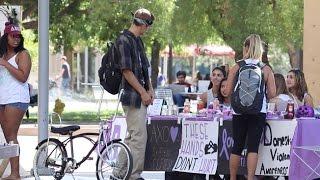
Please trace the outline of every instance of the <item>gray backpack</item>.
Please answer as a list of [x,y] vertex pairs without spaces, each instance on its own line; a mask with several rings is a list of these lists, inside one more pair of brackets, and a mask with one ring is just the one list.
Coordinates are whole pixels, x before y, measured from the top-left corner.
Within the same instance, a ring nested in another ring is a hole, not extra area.
[[264,63],[260,62],[256,64],[248,64],[243,60],[237,62],[239,66],[239,69],[235,77],[234,89],[232,95],[231,101],[231,105],[235,113],[244,114],[256,114],[260,113],[262,107],[263,101],[265,94],[265,85],[262,68],[266,65]]

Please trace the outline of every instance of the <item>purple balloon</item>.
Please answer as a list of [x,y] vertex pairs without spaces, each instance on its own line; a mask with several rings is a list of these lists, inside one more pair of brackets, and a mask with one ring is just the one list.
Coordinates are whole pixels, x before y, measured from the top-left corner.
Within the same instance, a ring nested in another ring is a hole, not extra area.
[[314,110],[311,106],[305,105],[301,106],[300,105],[296,112],[296,116],[297,118],[304,117],[314,117]]

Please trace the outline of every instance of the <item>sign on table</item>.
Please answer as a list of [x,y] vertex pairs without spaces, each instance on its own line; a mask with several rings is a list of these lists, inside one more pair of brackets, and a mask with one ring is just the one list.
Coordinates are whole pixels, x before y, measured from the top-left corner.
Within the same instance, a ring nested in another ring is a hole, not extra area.
[[148,137],[146,149],[145,162],[145,166],[144,170],[149,171],[171,171],[174,165],[176,159],[178,155],[179,149],[181,142],[181,124],[177,124],[177,120],[155,120],[148,124],[147,125],[147,129]]
[[181,145],[179,150],[179,154],[177,158],[174,166],[172,170],[175,171],[187,172],[205,174],[215,174],[217,168],[218,134],[218,127],[219,125],[217,121],[194,121],[182,120],[182,134]]
[[263,139],[261,141],[259,148],[259,153],[258,151],[259,156],[256,170],[256,174],[265,175],[275,175],[288,176],[290,163],[290,148],[294,133],[296,125],[296,121],[267,121]]

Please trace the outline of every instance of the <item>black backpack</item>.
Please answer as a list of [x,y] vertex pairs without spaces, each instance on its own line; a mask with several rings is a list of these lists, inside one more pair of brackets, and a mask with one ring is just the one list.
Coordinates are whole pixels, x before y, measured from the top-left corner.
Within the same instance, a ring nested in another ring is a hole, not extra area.
[[[109,43],[107,52],[103,57],[101,62],[101,66],[98,71],[98,72],[100,83],[105,90],[111,94],[115,95],[119,93],[121,87],[120,86],[122,82],[122,73],[119,60],[120,60],[120,55],[119,50],[116,44],[118,39],[115,42],[115,43],[111,42]],[[132,42],[131,38],[123,33],[122,32],[118,38],[121,36],[125,36],[128,40],[131,45],[133,43]]]
[[263,101],[265,94],[265,85],[262,68],[266,65],[264,63],[260,62],[256,64],[248,64],[243,60],[237,62],[239,66],[239,69],[235,77],[234,89],[232,95],[231,101],[231,105],[235,113],[242,114],[256,114],[260,113],[262,107]]

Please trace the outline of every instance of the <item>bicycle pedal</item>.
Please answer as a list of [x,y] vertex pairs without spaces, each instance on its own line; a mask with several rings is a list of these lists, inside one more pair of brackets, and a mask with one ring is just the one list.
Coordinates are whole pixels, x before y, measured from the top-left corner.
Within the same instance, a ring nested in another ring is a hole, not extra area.
[[88,157],[87,161],[88,160],[93,160],[93,157]]

